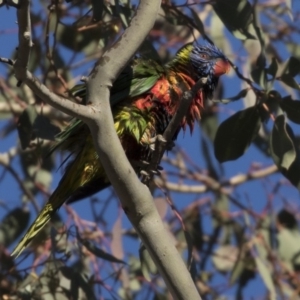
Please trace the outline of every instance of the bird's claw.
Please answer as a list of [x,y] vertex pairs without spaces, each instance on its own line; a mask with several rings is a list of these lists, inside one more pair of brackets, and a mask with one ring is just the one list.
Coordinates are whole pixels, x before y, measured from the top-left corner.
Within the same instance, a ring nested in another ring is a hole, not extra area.
[[131,163],[133,166],[141,169],[140,174],[140,175],[149,176],[150,176],[150,173],[154,175],[158,175],[162,174],[159,172],[163,170],[163,167],[159,165],[158,164],[156,171],[155,169],[151,170],[145,170],[149,168],[150,163],[148,161],[144,160],[133,160],[135,161],[131,161]]
[[168,141],[161,135],[157,135],[155,136],[149,140],[149,146],[151,150],[151,151],[155,151],[156,142],[157,143],[161,143],[165,145],[167,151],[171,151],[175,145],[174,141]]
[[150,170],[146,170],[142,169],[140,172],[140,175],[148,177],[151,177],[150,174],[157,175],[161,175],[160,169],[161,171],[162,169],[162,167],[158,166],[158,167],[155,171],[154,169]]

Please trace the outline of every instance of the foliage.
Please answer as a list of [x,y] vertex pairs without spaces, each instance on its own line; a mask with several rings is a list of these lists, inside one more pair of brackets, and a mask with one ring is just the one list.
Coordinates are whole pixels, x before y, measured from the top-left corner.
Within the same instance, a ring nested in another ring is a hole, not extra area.
[[[204,299],[230,298],[232,294],[238,299],[256,297],[271,299],[298,298],[300,237],[295,189],[300,189],[299,129],[300,119],[299,81],[300,69],[299,26],[300,6],[289,1],[277,1],[217,0],[213,2],[197,0],[183,3],[163,1],[159,18],[140,50],[140,55],[165,62],[183,45],[192,41],[212,41],[225,52],[234,65],[229,78],[222,82],[212,102],[207,102],[202,115],[200,140],[202,145],[195,158],[191,158],[187,144],[181,148],[182,142],[163,159],[164,172],[151,183],[157,207],[179,251],[186,260],[194,280]],[[49,195],[55,170],[68,154],[55,152],[50,158],[47,154],[56,133],[69,122],[69,117],[45,104],[25,86],[17,87],[12,71],[3,64],[0,69],[0,100],[1,136],[6,149],[0,155],[2,190],[6,190],[1,199],[2,209],[0,229],[1,250],[0,293],[3,299],[116,299],[168,299],[168,293],[146,249],[139,242],[135,231],[127,224],[112,190],[85,200],[83,205],[91,210],[90,220],[83,219],[80,210],[76,213],[72,206],[66,206],[52,223],[53,227],[48,226],[20,260],[14,261],[9,255],[12,246],[19,238],[29,221]],[[29,68],[57,94],[69,95],[70,89],[89,69],[105,47],[110,47],[128,24],[136,8],[136,1],[67,1],[49,2],[41,1],[33,4],[31,18],[34,44]],[[0,17],[8,12],[14,21],[16,8],[11,7],[13,1],[7,1],[0,9]],[[16,31],[16,24],[1,24],[3,36]],[[14,59],[17,38],[14,33],[10,53],[0,55]],[[19,201],[10,202],[14,188],[19,192]],[[12,140],[18,131],[19,141]],[[258,285],[258,289],[246,289]]]

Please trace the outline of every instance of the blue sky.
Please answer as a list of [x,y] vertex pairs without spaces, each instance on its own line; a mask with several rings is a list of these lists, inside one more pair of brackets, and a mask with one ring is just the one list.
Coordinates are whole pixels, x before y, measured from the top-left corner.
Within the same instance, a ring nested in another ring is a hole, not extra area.
[[[248,200],[253,209],[259,213],[263,211],[266,205],[266,200],[267,196],[272,190],[280,175],[272,175],[263,184],[259,181],[252,181],[237,187],[233,194],[236,198],[243,199],[246,205]],[[0,57],[9,57],[13,49],[17,47],[17,31],[15,9],[2,7],[0,10]],[[242,157],[235,161],[224,163],[224,179],[229,178],[240,173],[247,173],[251,164],[254,162],[267,166],[273,163],[271,159],[265,156],[253,146],[250,146],[246,154]],[[18,186],[9,174],[1,178],[0,185],[0,203],[4,203],[0,210],[0,218],[9,210],[20,205],[21,192]],[[197,127],[192,138],[188,132],[184,136],[180,133],[177,143],[201,169],[206,169],[206,162],[204,161],[199,139],[201,128]],[[292,206],[298,208],[299,192],[288,184],[282,187],[274,197],[274,206],[275,212],[280,210],[284,204],[282,199],[286,199]],[[230,97],[236,95],[241,88],[241,82],[233,73],[232,75],[222,79],[224,86],[224,98]],[[246,294],[253,297],[260,296],[264,293],[265,289],[260,277],[258,276],[246,287]],[[194,200],[202,197],[202,195],[193,195],[171,194],[179,211]],[[79,214],[81,218],[88,220],[92,218],[91,206],[84,201],[81,201],[71,206]],[[105,218],[109,224],[107,229],[113,226],[111,220],[115,220],[120,212],[117,201],[112,201],[106,212]],[[242,100],[221,107],[224,112],[220,114],[220,120],[223,120],[233,113],[243,108]],[[0,152],[5,152],[11,147],[15,145],[18,139],[16,130],[0,143]],[[232,49],[236,56],[247,56],[246,52],[242,50],[242,45],[241,41],[234,39],[226,29],[225,33],[230,39]],[[138,244],[131,239],[126,238],[124,243],[125,259],[127,259],[129,253],[138,254]],[[204,221],[204,229],[210,232],[211,228],[210,215],[203,213]],[[61,170],[54,174],[52,189],[56,187],[60,178]],[[88,67],[84,66],[76,71],[77,74],[88,75]],[[123,215],[122,222],[123,228],[129,228],[131,227],[127,219]],[[289,55],[283,47],[279,44],[278,50],[288,59]],[[0,76],[5,76],[7,66],[0,64]],[[293,9],[299,13],[300,9],[300,1],[294,1],[294,5]],[[96,197],[106,199],[111,191],[106,191]],[[13,166],[20,171],[19,163],[18,159],[14,159]],[[220,283],[224,283],[224,279],[220,275],[216,280],[216,284]],[[234,296],[234,289],[226,290],[226,295]],[[7,120],[0,120],[0,129],[7,124]],[[230,210],[238,212],[240,209],[232,205]],[[300,128],[293,126],[297,134]],[[65,215],[64,208],[60,212]],[[41,201],[46,199],[39,197]],[[287,94],[283,90],[283,95]],[[163,195],[159,191],[157,194]],[[67,51],[64,55],[68,55]]]

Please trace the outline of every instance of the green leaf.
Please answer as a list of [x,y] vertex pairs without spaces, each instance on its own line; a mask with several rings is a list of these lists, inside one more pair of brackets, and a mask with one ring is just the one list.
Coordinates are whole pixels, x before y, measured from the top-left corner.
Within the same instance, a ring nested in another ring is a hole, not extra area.
[[286,123],[283,115],[276,118],[271,137],[270,142],[270,149],[271,155],[274,161],[283,175],[290,180],[292,184],[300,190],[300,156],[294,141],[294,135],[292,130],[290,126]]
[[103,1],[93,0],[91,1],[91,5],[93,9],[93,22],[99,22],[103,17],[104,2]]
[[288,50],[292,55],[297,57],[300,58],[300,46],[298,42],[289,42],[284,44],[286,45],[286,46]]
[[187,244],[188,255],[188,259],[187,260],[189,266],[191,262],[190,260],[192,257],[192,250],[194,246],[197,250],[201,251],[204,242],[203,241],[203,236],[202,219],[199,210],[194,208],[191,208],[186,210],[183,217],[183,221],[186,227],[183,231],[186,244]]
[[286,228],[290,230],[297,230],[298,226],[297,224],[297,220],[294,214],[289,211],[285,209],[283,209],[279,211],[277,215],[277,223]]
[[257,107],[253,106],[246,109],[237,113],[230,117],[221,124],[218,129],[214,143],[214,149],[216,158],[219,162],[223,162],[236,159],[243,155],[246,150],[249,146],[251,142],[256,135],[261,125],[261,119],[259,111]]
[[119,259],[108,253],[97,247],[91,242],[87,240],[81,240],[82,244],[91,252],[98,257],[103,259],[107,261],[118,263],[127,264],[124,261]]
[[244,261],[243,262],[243,258],[240,254],[239,257],[239,259],[237,259],[233,268],[232,272],[231,272],[229,281],[230,285],[232,285],[240,278],[242,273],[244,272],[246,267]]
[[[52,173],[45,169],[41,168],[42,169],[37,169],[36,166],[32,166],[28,168],[33,168],[35,169],[34,176],[34,180],[35,184],[37,184],[41,186],[46,190],[49,189],[52,182]],[[27,171],[30,172],[30,170]]]
[[244,40],[245,39],[255,39],[255,37],[249,32],[248,28],[251,23],[253,19],[252,12],[252,7],[250,3],[246,0],[229,0],[231,1],[223,0],[215,1],[214,0],[213,7],[216,13],[223,22],[227,28],[236,38]]
[[91,252],[96,256],[103,259],[107,261],[118,263],[126,264],[124,261],[119,259],[108,253],[97,247],[90,241],[86,239],[82,239],[80,236],[78,230],[76,235],[81,244],[82,244]]
[[22,148],[23,149],[27,148],[29,145],[31,140],[34,139],[33,129],[33,125],[37,117],[37,113],[35,107],[31,105],[28,105],[26,109],[21,114],[17,123],[17,127],[20,140]]
[[235,96],[220,100],[212,100],[215,102],[220,102],[224,104],[226,104],[230,102],[240,100],[238,99],[244,98],[247,94],[249,90],[249,88],[246,88],[242,90]]
[[236,246],[228,245],[222,245],[215,250],[212,259],[212,261],[216,269],[220,272],[227,272],[231,271],[234,267],[236,263],[238,257],[238,253],[239,251]]
[[190,9],[190,10],[192,14],[193,20],[196,25],[198,30],[201,34],[203,36],[205,36],[205,31],[203,23],[199,17],[198,13],[196,12],[191,8]]
[[256,83],[263,88],[266,89],[267,80],[266,71],[264,67],[258,67],[251,71],[252,80],[253,79],[255,83]]
[[182,25],[186,26],[187,19],[185,15],[181,15],[180,12],[173,9],[170,6],[166,5],[162,5],[161,7],[163,10],[165,14],[165,17],[166,21],[175,26]]
[[287,85],[295,89],[300,90],[300,86],[293,77],[293,76],[288,73],[284,74],[280,77],[280,80],[286,84]]
[[228,213],[229,211],[229,201],[228,196],[222,193],[218,194],[215,201],[212,205],[213,227],[220,226],[225,226],[223,225],[227,223],[230,218]]
[[[70,298],[73,299],[79,299],[79,294],[80,290],[78,289],[82,289],[86,297],[86,299],[95,300],[96,300],[96,298],[93,290],[87,278],[72,268],[68,266],[62,266],[59,270],[64,277],[70,280],[70,294],[71,292]],[[56,297],[53,299],[57,299],[60,297]]]
[[257,269],[270,293],[269,295],[269,299],[273,300],[277,300],[275,286],[272,278],[273,270],[270,263],[266,260],[266,258],[259,254],[261,252],[265,253],[266,249],[260,244],[260,242],[255,239],[255,245],[257,249],[258,250],[258,254],[254,256],[255,261]]
[[286,72],[293,77],[297,76],[300,72],[300,60],[298,58],[291,56],[293,57],[290,57],[285,69],[285,72],[283,73],[287,73]]
[[288,119],[297,124],[300,124],[300,101],[296,101],[291,98],[291,96],[287,96],[280,101],[280,106],[283,111],[286,112]]
[[274,161],[280,170],[283,169],[288,170],[296,158],[296,152],[294,144],[290,134],[291,130],[288,124],[286,124],[284,115],[281,115],[276,118],[272,132],[270,142],[270,147],[271,155]]
[[278,68],[278,64],[276,58],[275,59],[273,56],[272,61],[268,69],[267,68],[267,73],[271,75],[274,78],[276,75]]
[[33,124],[33,131],[36,137],[38,137],[43,139],[55,141],[55,137],[60,131],[59,127],[55,126],[56,125],[51,124],[50,119],[43,115],[38,115],[35,120]]
[[0,224],[0,244],[6,247],[7,247],[17,239],[28,225],[30,217],[30,212],[26,210],[19,208],[15,208],[17,209],[14,209],[4,216],[3,220]]
[[139,253],[141,265],[141,270],[143,274],[143,275],[147,281],[151,282],[151,274],[157,274],[157,268],[150,255],[148,251],[144,245],[142,243],[141,246],[139,250]]
[[281,258],[286,262],[288,267],[292,270],[295,269],[299,269],[300,265],[300,235],[299,230],[292,230],[285,228],[280,228],[278,234],[277,233],[278,247],[278,252]]

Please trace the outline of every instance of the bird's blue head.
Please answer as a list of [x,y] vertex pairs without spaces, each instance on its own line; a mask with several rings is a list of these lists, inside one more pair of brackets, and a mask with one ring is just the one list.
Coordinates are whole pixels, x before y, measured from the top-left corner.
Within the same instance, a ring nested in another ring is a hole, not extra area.
[[206,46],[194,46],[190,53],[190,61],[199,79],[202,77],[207,77],[207,84],[209,89],[213,90],[218,82],[218,78],[222,75],[228,73],[230,69],[230,64],[228,60],[225,56],[222,51],[215,46],[211,44],[207,44]]
[[193,70],[193,76],[194,80],[198,80],[203,77],[207,77],[206,91],[209,98],[211,98],[213,90],[214,90],[218,82],[218,78],[222,75],[228,73],[230,69],[230,64],[228,60],[225,56],[222,51],[212,44],[208,44],[204,46],[196,46],[189,44],[180,49],[177,54],[178,60],[183,62],[183,64],[189,64]]

